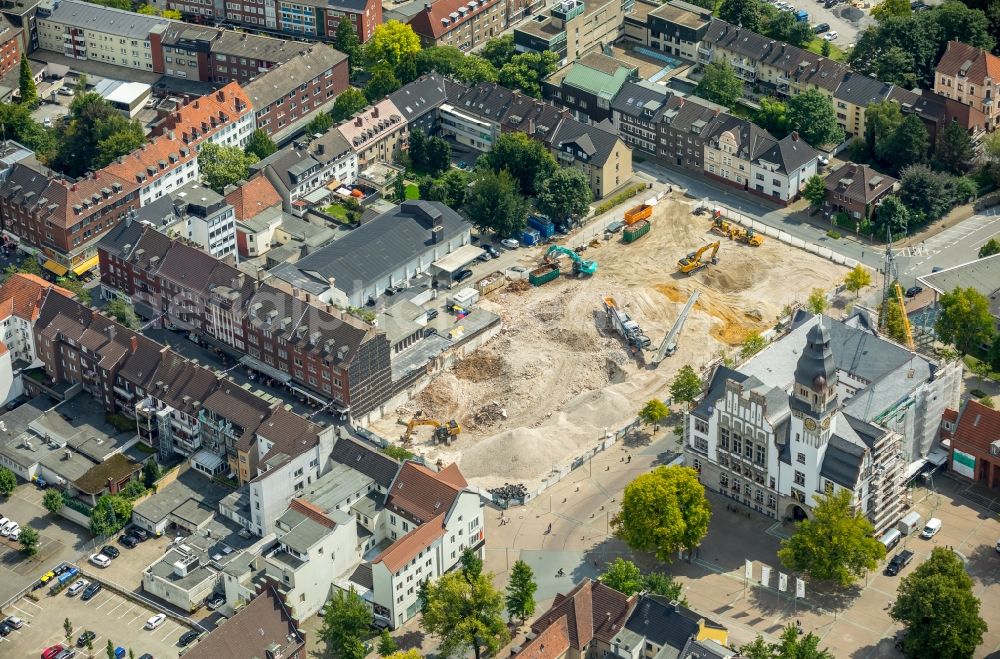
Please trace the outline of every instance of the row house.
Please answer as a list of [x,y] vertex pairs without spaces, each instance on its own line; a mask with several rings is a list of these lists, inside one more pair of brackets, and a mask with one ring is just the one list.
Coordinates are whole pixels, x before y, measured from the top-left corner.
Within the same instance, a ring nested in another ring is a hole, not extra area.
[[337,96],[349,87],[349,69],[347,56],[325,44],[318,43],[300,51],[299,56],[259,76],[243,87],[253,107],[256,127],[264,131],[274,139],[280,141],[283,136],[291,135],[308,122],[317,111],[330,110]]
[[712,20],[711,11],[679,0],[658,4],[642,0],[638,0],[625,18],[625,35],[628,40],[666,55],[691,61],[698,60],[697,49],[705,37]]
[[171,240],[151,228],[134,223],[126,223],[101,244],[101,273],[106,295],[127,297],[152,317],[162,317],[163,324],[193,332],[204,341],[241,356],[246,365],[288,385],[300,398],[358,415],[371,411],[388,398],[391,385],[388,343],[383,333],[331,307],[321,308],[284,291],[258,283],[240,271],[183,242]]
[[409,133],[407,124],[398,108],[387,97],[374,105],[369,106],[335,128],[351,146],[357,156],[359,169],[376,162],[393,162],[407,141]]
[[583,0],[562,0],[549,7],[547,13],[542,12],[542,6],[532,10],[536,15],[518,24],[513,29],[515,48],[518,52],[539,52],[549,51],[557,53],[563,63],[575,61],[587,53],[609,47],[622,36],[626,16],[632,11],[634,0],[615,0],[587,2]]
[[38,48],[38,41],[37,16],[39,11],[40,3],[36,2],[23,2],[19,0],[4,0],[0,5],[0,13],[13,27],[17,31],[18,47],[21,53],[31,53]]
[[156,124],[153,130],[154,135],[165,135],[193,148],[205,140],[223,146],[243,147],[255,129],[255,114],[247,92],[237,82],[232,82],[215,91],[200,97],[170,113]]
[[957,41],[949,41],[945,52],[938,63],[935,70],[934,91],[950,99],[955,99],[983,113],[987,117],[988,130],[994,130],[1000,123],[1000,109],[996,100],[1000,89],[1000,58],[985,50]]
[[359,171],[358,155],[339,130],[333,129],[310,141],[296,142],[251,166],[251,180],[264,179],[270,184],[270,188],[278,197],[285,211],[289,212],[298,209],[300,200],[307,195],[334,182],[348,186],[353,185],[357,179]]
[[452,46],[464,51],[468,51],[499,35],[508,28],[507,0],[432,0],[410,19],[409,24],[420,38],[424,47],[441,46]]
[[19,66],[20,58],[22,52],[30,52],[22,46],[22,29],[15,27],[8,18],[0,14],[0,76],[4,76],[15,68]]
[[610,104],[626,81],[638,79],[638,68],[598,52],[590,53],[554,72],[542,81],[542,91],[543,97],[572,111],[577,119],[586,123],[598,123],[611,118]]

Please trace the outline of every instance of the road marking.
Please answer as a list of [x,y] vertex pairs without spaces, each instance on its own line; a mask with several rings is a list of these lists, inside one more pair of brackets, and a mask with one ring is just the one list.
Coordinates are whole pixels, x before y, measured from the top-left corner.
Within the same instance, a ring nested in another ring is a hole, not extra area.
[[107,612],[108,614],[112,614],[120,608],[120,607],[128,604],[128,602],[123,600],[122,602],[121,602],[115,607]]

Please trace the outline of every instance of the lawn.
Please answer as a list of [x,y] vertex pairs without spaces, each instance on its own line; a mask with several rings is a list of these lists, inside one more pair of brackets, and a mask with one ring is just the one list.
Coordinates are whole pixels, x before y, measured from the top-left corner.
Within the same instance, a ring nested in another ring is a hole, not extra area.
[[416,184],[411,183],[405,186],[405,200],[420,200],[419,188]]
[[[829,57],[834,60],[840,62],[846,61],[847,56],[847,52],[830,42],[830,52]],[[806,47],[807,50],[817,54],[821,54],[824,41],[822,38],[818,37],[812,40]]]
[[333,204],[325,208],[325,212],[341,222],[348,222],[347,211],[341,204]]

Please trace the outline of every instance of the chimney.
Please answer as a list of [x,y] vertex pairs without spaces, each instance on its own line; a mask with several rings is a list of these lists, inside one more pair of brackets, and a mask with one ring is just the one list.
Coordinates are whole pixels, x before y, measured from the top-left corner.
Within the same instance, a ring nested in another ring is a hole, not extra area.
[[439,225],[432,228],[432,244],[440,244],[443,240],[443,226]]
[[793,131],[792,130],[791,137],[793,141],[798,141],[799,139],[799,135],[797,131]]
[[358,116],[355,121],[355,125],[360,128],[363,124],[363,118],[360,116]]
[[93,176],[94,180],[98,180],[100,176],[100,170],[96,170],[93,172]]
[[137,336],[133,335],[131,338],[130,342],[131,346],[131,351],[133,352],[137,352],[138,348],[138,341]]
[[377,106],[374,106],[373,109],[372,114],[373,118],[378,118],[379,114],[379,110]]
[[70,188],[71,191],[77,191],[77,184],[75,183],[73,183]]
[[334,277],[328,277],[328,284],[331,289],[335,288],[335,281],[336,281]]

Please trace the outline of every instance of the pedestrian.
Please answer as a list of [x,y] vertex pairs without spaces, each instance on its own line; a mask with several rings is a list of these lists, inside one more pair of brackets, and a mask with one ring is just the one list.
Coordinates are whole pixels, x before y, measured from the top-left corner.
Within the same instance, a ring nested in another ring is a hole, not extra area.
[[627,458],[627,463],[630,463],[631,461],[631,455],[628,455]]

